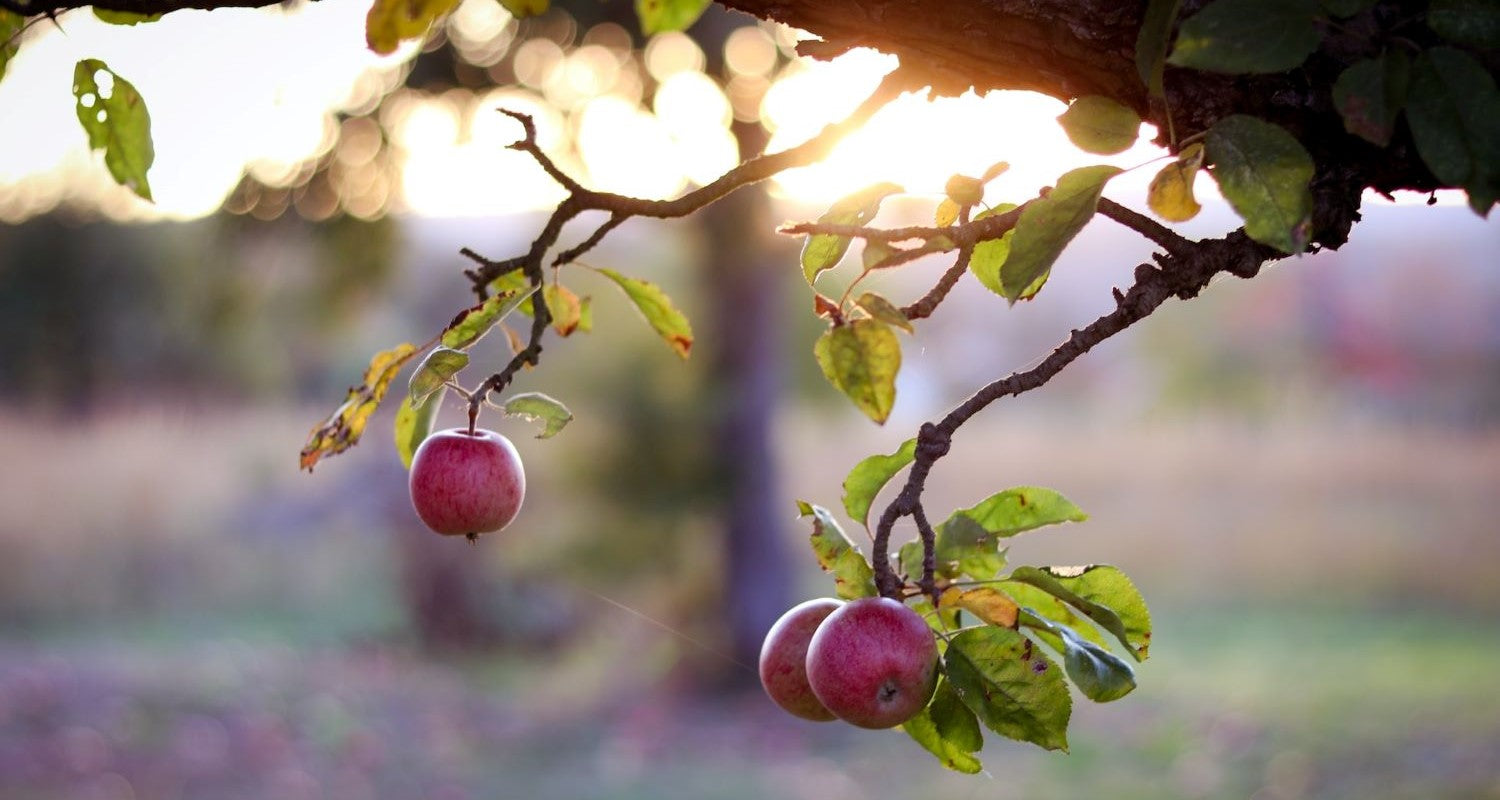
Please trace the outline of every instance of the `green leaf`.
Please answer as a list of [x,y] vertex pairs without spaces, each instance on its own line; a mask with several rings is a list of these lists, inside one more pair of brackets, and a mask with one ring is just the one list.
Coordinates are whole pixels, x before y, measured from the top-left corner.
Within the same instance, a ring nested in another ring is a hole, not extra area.
[[439,387],[438,391],[429,394],[415,406],[409,396],[403,398],[396,415],[394,427],[394,436],[398,454],[404,467],[410,469],[412,459],[417,448],[431,432],[435,416],[447,391],[447,387]]
[[566,406],[559,401],[545,394],[538,392],[529,392],[511,396],[503,405],[503,410],[506,415],[520,417],[529,421],[542,422],[543,430],[535,438],[546,439],[557,434],[573,419],[573,415]]
[[133,26],[138,24],[154,22],[162,18],[163,13],[145,14],[123,11],[101,9],[93,8],[93,14],[101,21],[112,25]]
[[872,455],[860,461],[849,473],[843,483],[843,505],[850,518],[857,520],[867,528],[869,511],[874,499],[881,489],[900,471],[915,459],[916,438],[906,440],[892,455]]
[[1288,253],[1298,253],[1306,248],[1311,232],[1312,197],[1308,186],[1315,170],[1312,158],[1297,140],[1278,126],[1247,115],[1232,115],[1219,120],[1207,132],[1206,151],[1212,166],[1211,172],[1226,199],[1244,221],[1246,233],[1254,240]]
[[1068,750],[1066,731],[1071,712],[1071,699],[1061,672],[1031,640],[1008,628],[988,626],[962,632],[951,639],[944,658],[945,673],[961,700],[991,730],[1017,740],[1031,742],[1050,750]]
[[1136,688],[1133,668],[1129,664],[1094,642],[1086,640],[1067,626],[1058,624],[1023,609],[1020,618],[1021,624],[1033,629],[1043,641],[1063,656],[1065,671],[1087,698],[1096,702],[1109,702],[1125,696]]
[[519,19],[539,15],[547,11],[551,0],[499,0],[500,4],[513,16]]
[[[1032,585],[1009,580],[991,584],[1003,592],[1021,607],[1052,622],[1066,626],[1086,640],[1100,646],[1106,646],[1106,636],[1092,623],[1061,600],[1045,591]],[[1061,653],[1060,646],[1055,648]],[[1045,638],[1047,634],[1039,634]]]
[[864,310],[872,318],[901,329],[908,333],[914,333],[914,327],[904,313],[896,306],[883,296],[873,292],[865,292],[855,299],[855,305]]
[[385,55],[392,53],[403,40],[424,38],[432,23],[458,6],[459,0],[375,0],[366,16],[366,35],[367,47],[378,54]]
[[[890,195],[904,191],[901,186],[887,182],[870,186],[843,198],[833,204],[816,222],[822,224],[863,225],[875,217],[883,200]],[[813,285],[819,274],[837,265],[844,255],[850,243],[849,237],[826,234],[816,234],[806,237],[800,259],[805,278],[809,285]]]
[[369,421],[401,367],[419,351],[411,343],[403,343],[393,348],[377,353],[372,358],[365,372],[362,384],[349,389],[343,403],[325,420],[312,430],[300,454],[299,467],[311,471],[321,457],[341,453],[357,443]]
[[[935,570],[940,576],[952,579],[966,574],[977,580],[990,580],[1005,566],[1005,550],[999,547],[998,535],[988,530],[971,518],[960,513],[956,513],[935,529]],[[920,575],[921,555],[920,546],[916,553],[915,568],[908,571],[908,575]]]
[[19,32],[25,28],[26,20],[22,16],[8,11],[0,10],[0,80],[4,77],[9,62],[19,50]]
[[711,0],[636,0],[636,10],[643,32],[648,35],[685,30],[697,20],[708,6]]
[[528,299],[535,291],[534,287],[527,286],[493,295],[484,301],[460,312],[447,326],[441,336],[441,344],[445,347],[462,350],[470,347],[478,341],[497,323]]
[[862,250],[861,258],[863,269],[867,272],[877,268],[895,252],[894,248],[885,242],[877,241],[867,241]]
[[1394,48],[1387,51],[1382,58],[1367,59],[1356,63],[1342,72],[1332,88],[1332,95],[1336,106],[1342,117],[1346,131],[1381,147],[1389,144],[1397,116],[1405,102],[1410,78],[1410,63],[1403,51]]
[[[998,238],[980,242],[975,245],[969,263],[969,271],[989,290],[1002,296],[1006,296],[1001,280],[1001,270],[1010,254],[1015,231],[1014,227]],[[976,216],[975,221],[988,217],[1000,215],[1014,210],[1017,206],[1012,203],[1000,203]]]
[[413,372],[409,382],[408,398],[414,403],[419,403],[444,386],[446,382],[469,364],[469,355],[462,351],[439,346],[432,349]]
[[935,756],[948,769],[968,774],[976,774],[982,770],[982,763],[972,755],[983,747],[983,738],[976,715],[962,702],[947,680],[943,680],[938,685],[930,704],[916,715],[902,724],[903,730],[916,742]]
[[1500,3],[1495,0],[1432,0],[1428,8],[1427,21],[1432,30],[1449,41],[1485,50],[1500,49]]
[[688,358],[694,341],[690,324],[686,316],[676,309],[671,300],[659,287],[652,283],[628,277],[609,269],[597,269],[599,273],[612,280],[622,289],[645,319],[663,340],[683,359]]
[[1229,74],[1252,74],[1281,72],[1299,67],[1318,46],[1320,35],[1315,22],[1322,12],[1316,0],[1216,0],[1183,21],[1168,62],[1176,66]]
[[811,546],[820,566],[834,577],[836,595],[847,600],[876,595],[873,572],[865,558],[826,509],[801,501],[797,501],[801,517],[813,516],[813,531],[810,537]]
[[1139,136],[1139,130],[1142,120],[1133,110],[1113,99],[1104,96],[1090,95],[1078,98],[1057,119],[1074,145],[1087,152],[1098,154],[1114,154],[1129,149]]
[[1480,63],[1463,51],[1446,47],[1436,47],[1419,54],[1414,65],[1406,112],[1418,152],[1435,177],[1447,185],[1464,187],[1469,193],[1471,206],[1484,215],[1500,194],[1500,93],[1494,79]]
[[1135,60],[1139,76],[1151,96],[1159,98],[1164,97],[1163,76],[1166,55],[1173,25],[1177,16],[1181,0],[1149,0],[1137,38]]
[[1053,264],[1067,245],[1094,215],[1104,184],[1122,170],[1116,167],[1101,165],[1075,169],[1061,176],[1056,187],[1045,197],[1030,201],[1022,212],[1016,227],[1010,253],[1000,271],[1002,293],[1011,303],[1034,296],[1047,279]]
[[877,423],[884,424],[895,402],[895,379],[901,363],[900,341],[889,325],[874,319],[859,319],[830,329],[819,338],[814,347],[815,359],[830,382],[854,402],[859,409]]
[[149,114],[144,101],[132,84],[109,69],[105,62],[95,59],[86,59],[76,63],[72,90],[76,100],[76,115],[87,134],[91,150],[103,150],[106,165],[116,182],[128,188],[143,199],[153,200],[146,174],[154,160],[154,149],[151,137]]
[[1117,568],[1106,565],[1092,565],[1081,567],[1019,567],[1009,576],[1009,580],[1037,587],[1073,607],[1118,639],[1137,660],[1145,660],[1148,656],[1151,634],[1151,619],[1144,600],[1129,579]]
[[1003,538],[1007,538],[1042,527],[1067,522],[1084,522],[1089,516],[1059,492],[1042,487],[1015,487],[992,495],[971,508],[955,512],[955,516],[961,515],[972,519],[987,531]]
[[1201,210],[1201,206],[1196,200],[1193,189],[1197,173],[1201,168],[1204,156],[1204,149],[1201,143],[1194,142],[1183,149],[1178,158],[1165,166],[1153,179],[1148,190],[1148,205],[1155,214],[1168,221],[1181,222],[1192,218]]

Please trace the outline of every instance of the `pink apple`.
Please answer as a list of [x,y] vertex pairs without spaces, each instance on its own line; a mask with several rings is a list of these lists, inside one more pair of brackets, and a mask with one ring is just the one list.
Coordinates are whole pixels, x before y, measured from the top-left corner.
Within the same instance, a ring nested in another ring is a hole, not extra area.
[[809,644],[806,667],[809,684],[818,700],[836,716],[861,728],[889,728],[904,722],[925,707],[936,685],[938,652],[931,630],[919,614],[894,599],[874,597],[851,601],[830,614],[818,628]]
[[521,507],[525,490],[525,475],[519,455],[508,438],[492,431],[477,428],[472,434],[467,429],[457,428],[433,433],[424,440],[413,455],[409,478],[409,488],[414,509],[425,524],[437,533],[447,535],[476,534],[500,530],[512,521]]
[[829,721],[836,718],[813,694],[807,679],[806,658],[809,641],[825,618],[844,604],[834,598],[820,598],[801,603],[787,611],[771,628],[764,641],[759,660],[759,673],[765,692],[782,708],[795,716],[814,721]]

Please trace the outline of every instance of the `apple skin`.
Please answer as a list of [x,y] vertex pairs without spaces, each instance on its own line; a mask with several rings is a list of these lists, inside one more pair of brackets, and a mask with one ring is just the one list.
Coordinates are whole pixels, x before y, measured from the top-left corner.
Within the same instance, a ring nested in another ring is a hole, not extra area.
[[830,614],[818,628],[809,644],[806,666],[809,683],[817,699],[840,719],[860,727],[875,729],[891,728],[911,718],[927,704],[936,685],[938,653],[932,632],[920,615],[900,602],[882,596],[853,600]]
[[765,691],[775,703],[794,716],[813,721],[830,721],[836,718],[814,695],[808,681],[806,669],[806,658],[809,642],[823,620],[843,605],[842,601],[831,598],[818,598],[798,604],[782,615],[772,627],[764,640],[759,659],[759,675]]
[[489,430],[476,429],[472,435],[465,427],[434,432],[420,444],[413,456],[409,477],[409,488],[414,509],[425,524],[435,532],[445,535],[473,535],[500,530],[513,520],[521,507],[525,491],[524,469],[516,449],[506,437]]

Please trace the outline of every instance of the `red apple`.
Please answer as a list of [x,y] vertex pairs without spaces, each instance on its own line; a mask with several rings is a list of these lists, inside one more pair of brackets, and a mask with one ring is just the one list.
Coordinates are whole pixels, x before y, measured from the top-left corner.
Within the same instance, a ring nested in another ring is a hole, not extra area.
[[420,444],[413,456],[408,480],[413,508],[428,527],[442,535],[476,534],[500,530],[512,521],[521,507],[525,490],[525,475],[519,455],[508,438],[492,431],[477,428],[472,434],[467,429],[458,428],[434,432]]
[[781,708],[798,717],[815,721],[829,721],[836,718],[814,695],[807,679],[806,659],[809,642],[824,619],[844,604],[834,598],[819,598],[796,605],[779,618],[767,634],[759,657],[759,674],[765,691]]
[[818,700],[837,717],[862,728],[888,728],[900,724],[919,712],[928,702],[936,685],[938,652],[931,630],[921,616],[900,602],[887,598],[874,597],[855,600],[832,612],[819,627],[809,644],[806,667],[809,684]]

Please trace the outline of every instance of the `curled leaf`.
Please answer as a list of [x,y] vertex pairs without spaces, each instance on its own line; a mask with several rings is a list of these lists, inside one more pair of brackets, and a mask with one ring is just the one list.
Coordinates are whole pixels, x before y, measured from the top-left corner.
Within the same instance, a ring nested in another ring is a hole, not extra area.
[[414,403],[420,403],[433,393],[443,387],[446,382],[470,363],[468,353],[439,346],[434,348],[419,364],[410,377],[408,399]]
[[1152,211],[1163,219],[1174,222],[1181,222],[1193,218],[1202,208],[1196,200],[1193,189],[1196,176],[1202,165],[1203,157],[1203,146],[1195,142],[1184,149],[1177,159],[1168,164],[1153,178],[1148,191],[1148,204]]
[[375,354],[365,372],[363,382],[358,386],[350,388],[345,400],[328,418],[313,429],[300,454],[299,466],[310,471],[321,457],[340,453],[357,443],[365,428],[401,367],[418,352],[416,347],[408,342]]
[[503,412],[509,416],[515,416],[542,423],[543,428],[536,438],[543,439],[549,438],[560,432],[573,418],[573,414],[559,401],[541,392],[530,392],[514,395],[503,403]]

